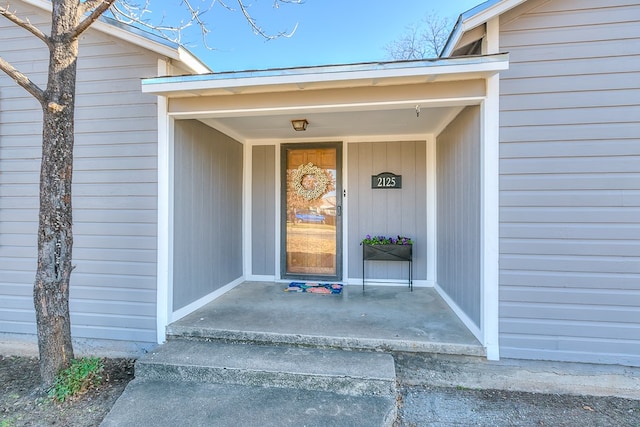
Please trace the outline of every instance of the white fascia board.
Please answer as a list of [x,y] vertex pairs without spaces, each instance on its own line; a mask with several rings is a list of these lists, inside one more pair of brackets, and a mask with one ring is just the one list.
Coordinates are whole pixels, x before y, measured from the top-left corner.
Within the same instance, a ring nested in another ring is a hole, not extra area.
[[[161,37],[106,17],[102,17],[92,24],[91,28],[146,49],[168,58],[179,61],[192,71],[199,74],[206,73],[213,71],[187,50],[183,48],[177,43],[166,40]],[[52,10],[52,5],[50,1],[42,0],[20,0],[24,3],[46,11],[50,13]]]
[[461,14],[457,21],[446,42],[445,46],[440,53],[440,57],[449,57],[453,51],[454,48],[457,44],[461,38],[464,31],[463,28],[462,16]]
[[92,28],[115,37],[155,52],[172,59],[179,59],[178,52],[178,45],[171,43],[160,43],[143,36],[139,35],[134,32],[106,22],[98,20],[92,24],[91,28]]
[[44,10],[50,11],[52,10],[52,6],[50,1],[42,0],[20,0],[26,4],[37,7]]
[[248,88],[269,88],[273,91],[277,91],[279,86],[290,85],[303,85],[313,83],[335,83],[335,87],[341,87],[340,82],[352,82],[360,80],[377,81],[384,79],[399,79],[411,77],[426,77],[444,75],[460,75],[478,73],[492,74],[508,69],[508,54],[493,55],[422,61],[403,61],[380,64],[358,64],[324,67],[314,67],[295,69],[279,69],[250,72],[226,73],[184,76],[151,78],[142,80],[142,92],[166,95],[178,93],[197,95],[199,91],[207,91],[219,89],[231,92],[241,89],[246,93]]
[[205,74],[210,73],[213,71],[197,57],[188,50],[180,46],[179,45],[178,50],[178,60],[184,64],[196,74]]
[[527,0],[489,0],[479,5],[460,15],[456,24],[450,35],[446,45],[442,52],[441,57],[448,57],[455,49],[463,34],[468,31],[481,25],[515,7],[525,2]]
[[98,20],[91,26],[95,29],[141,47],[170,59],[178,61],[183,64],[192,72],[199,74],[211,73],[213,71],[208,67],[194,55],[186,49],[174,42],[166,40],[159,36],[144,31],[132,26],[116,21],[112,19],[104,18],[104,20]]

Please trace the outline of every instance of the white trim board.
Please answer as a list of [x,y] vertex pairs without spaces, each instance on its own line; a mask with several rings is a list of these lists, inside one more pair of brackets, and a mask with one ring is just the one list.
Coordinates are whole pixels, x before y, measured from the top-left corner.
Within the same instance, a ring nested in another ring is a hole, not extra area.
[[[499,337],[499,217],[500,213],[499,204],[499,160],[500,76],[496,75],[487,80],[487,99],[482,105],[482,194],[481,198],[482,244],[481,276],[482,290],[481,321],[483,334],[482,341],[486,348],[488,360],[499,360],[500,356]],[[498,48],[499,40],[499,18],[495,17],[487,25],[487,49],[491,51]]]
[[245,277],[240,277],[232,282],[191,303],[184,307],[172,313],[171,322],[174,322],[192,313],[202,307],[218,298],[245,281]]
[[[164,342],[166,338],[166,326],[168,325],[172,306],[171,298],[172,294],[173,265],[172,261],[173,249],[173,177],[173,152],[172,119],[167,115],[168,101],[163,97],[157,97],[158,148],[157,155],[158,180],[157,203],[157,254],[156,279],[157,283],[156,308],[156,339],[159,344]],[[162,73],[169,67],[165,60],[158,60],[158,72]]]
[[449,307],[457,316],[463,323],[472,334],[484,345],[482,331],[478,327],[466,314],[446,293],[438,284],[435,284],[434,288]]

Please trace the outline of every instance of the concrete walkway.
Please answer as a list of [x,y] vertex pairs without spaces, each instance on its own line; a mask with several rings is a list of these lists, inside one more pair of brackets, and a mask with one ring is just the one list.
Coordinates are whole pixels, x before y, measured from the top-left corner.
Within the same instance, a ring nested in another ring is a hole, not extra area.
[[186,339],[173,339],[136,362],[136,377],[127,387],[101,425],[105,427],[125,426],[138,427],[179,426],[371,426],[390,427],[397,418],[395,365],[391,355],[380,353],[240,343]]
[[[103,422],[103,426],[312,426],[395,426],[400,427],[469,425],[480,426],[537,426],[541,425],[622,426],[640,426],[640,369],[629,367],[522,361],[483,362],[480,358],[461,356],[396,353],[391,361],[388,354],[301,348],[222,344],[177,341],[151,354],[137,365],[136,377]],[[389,396],[392,379],[400,384],[396,401]],[[306,360],[305,364],[296,364],[295,360]],[[534,391],[539,393],[526,393],[514,390]],[[220,380],[227,375],[231,380]],[[611,396],[624,396],[631,400]]]
[[[528,400],[543,399],[555,412],[547,417],[535,418],[547,422],[562,414],[562,406],[555,405],[551,394],[617,396],[640,400],[640,369],[627,367],[507,360],[492,362],[485,360],[483,348],[433,289],[368,286],[363,294],[361,287],[348,287],[341,296],[284,293],[285,284],[263,283],[244,283],[201,309],[169,326],[167,343],[137,361],[135,377],[103,422],[102,427],[121,426],[368,426],[461,425],[532,425],[534,407],[525,406]],[[493,389],[547,393],[538,395],[523,395],[513,402],[509,396],[488,405],[485,391]],[[604,419],[628,421],[636,416],[632,404],[627,414],[588,418],[598,424]]]
[[167,332],[168,342],[136,362],[136,376],[103,422],[103,427],[116,426],[212,425],[233,426],[241,416],[241,425],[258,426],[391,426],[397,417],[397,396],[395,367],[391,351],[416,351],[476,355],[485,354],[482,347],[433,289],[415,289],[412,293],[405,287],[367,287],[364,293],[360,287],[347,287],[341,295],[324,295],[285,293],[285,283],[243,283],[213,302],[169,326]]

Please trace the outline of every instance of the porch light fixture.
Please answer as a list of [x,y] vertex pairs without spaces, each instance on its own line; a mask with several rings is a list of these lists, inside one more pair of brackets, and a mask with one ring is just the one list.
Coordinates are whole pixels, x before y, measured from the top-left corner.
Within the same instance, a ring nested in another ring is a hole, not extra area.
[[308,123],[309,122],[305,119],[295,119],[291,121],[294,131],[306,131]]

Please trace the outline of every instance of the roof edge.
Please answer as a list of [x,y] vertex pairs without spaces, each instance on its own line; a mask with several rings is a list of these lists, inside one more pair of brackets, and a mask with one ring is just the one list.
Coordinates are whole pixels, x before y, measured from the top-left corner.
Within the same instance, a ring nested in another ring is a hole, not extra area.
[[412,76],[425,76],[443,74],[460,74],[476,72],[498,72],[508,68],[509,55],[505,53],[500,54],[421,60],[359,63],[351,64],[257,70],[216,73],[198,75],[155,77],[141,80],[143,93],[168,94],[187,90],[194,93],[201,90],[218,89],[233,90],[237,88],[262,87],[268,86],[275,87],[292,84],[303,86],[310,83],[324,82],[329,84],[366,79],[397,78]]
[[450,34],[439,57],[449,57],[462,37],[464,33],[477,27],[513,8],[525,2],[527,0],[488,0],[465,12],[460,15]]
[[[178,61],[182,63],[193,72],[199,74],[208,73],[213,72],[205,63],[179,44],[152,33],[102,15],[100,19],[93,23],[90,28],[115,37],[119,39],[149,50],[158,54]],[[19,0],[24,3],[50,13],[52,9],[51,2],[44,0]]]

